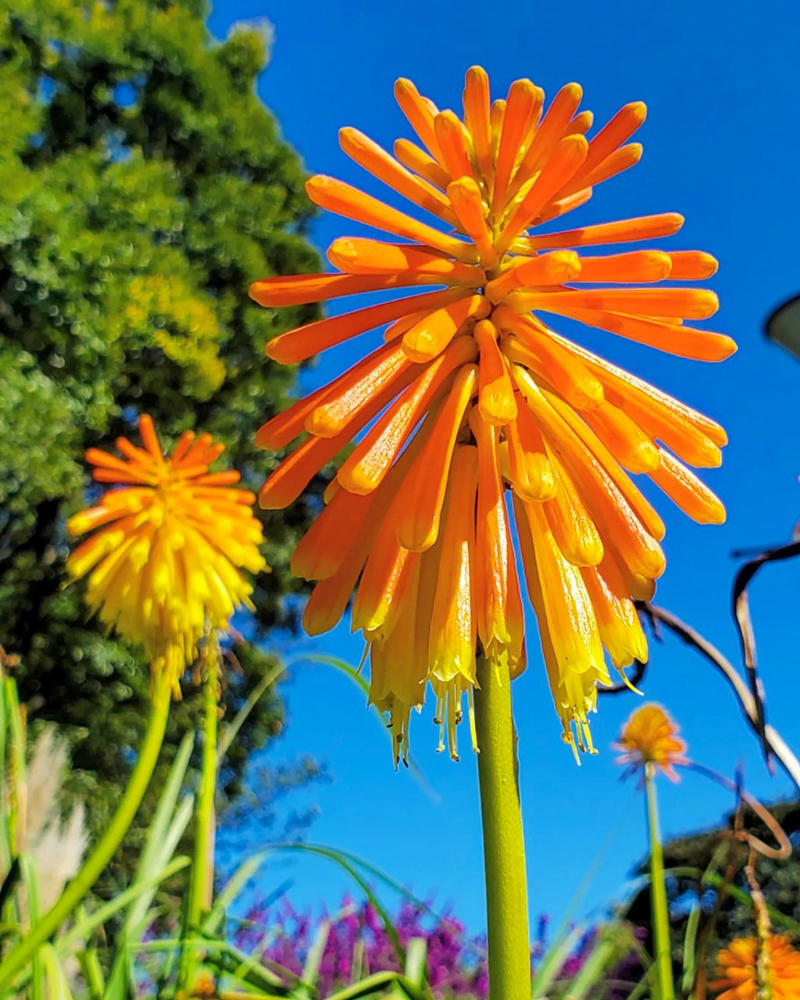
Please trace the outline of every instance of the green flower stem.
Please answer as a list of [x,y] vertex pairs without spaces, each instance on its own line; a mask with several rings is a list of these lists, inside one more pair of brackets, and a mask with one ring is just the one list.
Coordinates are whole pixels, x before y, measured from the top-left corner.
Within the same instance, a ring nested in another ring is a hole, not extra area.
[[90,890],[117,850],[137,812],[150,781],[162,746],[171,701],[171,685],[168,678],[162,675],[155,680],[149,724],[140,748],[137,762],[115,815],[90,857],[53,906],[32,928],[26,937],[8,953],[0,968],[0,996],[9,988],[14,978],[32,959],[41,945],[47,942]]
[[663,856],[655,782],[650,765],[645,766],[645,778],[647,809],[647,820],[650,842],[651,861],[650,865],[651,883],[651,901],[655,954],[655,961],[659,1000],[675,1000],[671,951],[669,913],[666,891]]
[[[204,718],[202,767],[198,797],[195,813],[195,833],[194,852],[185,928],[185,937],[196,935],[199,930],[203,912],[210,908],[213,885],[214,814],[217,768],[218,677],[214,655],[209,654],[204,683]],[[197,962],[197,951],[187,947],[183,950],[181,962],[180,986],[187,991],[194,981]]]
[[518,788],[516,737],[512,714],[509,675],[481,657],[478,663],[479,688],[475,692],[475,714],[479,749],[478,762],[485,863],[490,991],[492,1000],[528,1000],[531,996],[531,978],[526,873],[522,821]]

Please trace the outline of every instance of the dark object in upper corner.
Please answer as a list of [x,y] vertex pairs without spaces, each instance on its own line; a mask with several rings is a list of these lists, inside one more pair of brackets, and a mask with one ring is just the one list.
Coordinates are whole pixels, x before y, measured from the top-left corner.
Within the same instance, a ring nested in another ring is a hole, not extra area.
[[780,304],[766,319],[764,328],[767,339],[782,346],[800,360],[800,293]]

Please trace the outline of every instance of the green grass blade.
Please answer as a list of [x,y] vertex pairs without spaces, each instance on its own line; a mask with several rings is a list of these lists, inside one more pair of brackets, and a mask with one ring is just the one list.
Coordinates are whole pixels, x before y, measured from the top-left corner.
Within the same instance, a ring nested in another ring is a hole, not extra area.
[[560,941],[549,948],[538,967],[533,977],[532,984],[532,995],[535,999],[544,996],[558,975],[569,955],[579,940],[583,932],[581,927],[576,927],[563,937]]
[[210,935],[214,934],[223,918],[228,907],[265,860],[268,852],[260,852],[242,863],[227,883],[222,891],[215,900],[206,918],[201,925],[202,933]]

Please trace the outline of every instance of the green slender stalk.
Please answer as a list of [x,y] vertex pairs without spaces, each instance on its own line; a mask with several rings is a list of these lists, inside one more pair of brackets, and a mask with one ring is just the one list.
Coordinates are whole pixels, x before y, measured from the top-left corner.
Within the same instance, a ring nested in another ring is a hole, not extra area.
[[[195,816],[195,833],[194,852],[185,925],[185,937],[196,934],[200,927],[203,911],[210,909],[213,884],[213,855],[214,811],[217,771],[217,733],[218,703],[217,690],[218,678],[214,660],[214,651],[209,650],[204,681],[204,715],[202,767]],[[194,981],[197,962],[197,951],[186,947],[182,952],[179,985],[187,991]]]
[[649,832],[651,859],[650,867],[651,881],[651,903],[655,953],[654,957],[659,995],[659,1000],[675,1000],[671,952],[669,914],[666,890],[663,856],[655,782],[649,763],[645,769],[645,778],[647,809],[647,823]]
[[484,849],[487,909],[490,991],[492,1000],[528,1000],[531,996],[531,980],[526,873],[521,811],[519,801],[515,731],[512,714],[509,676],[481,657],[478,663],[478,680],[481,688],[475,692],[475,715],[479,749],[478,762]]
[[57,930],[89,891],[115,853],[131,824],[151,779],[161,748],[169,712],[171,688],[168,678],[161,676],[156,680],[148,727],[141,745],[137,762],[115,815],[90,857],[53,906],[32,928],[26,937],[10,951],[0,967],[0,996],[10,986],[14,976],[24,968],[40,948]]

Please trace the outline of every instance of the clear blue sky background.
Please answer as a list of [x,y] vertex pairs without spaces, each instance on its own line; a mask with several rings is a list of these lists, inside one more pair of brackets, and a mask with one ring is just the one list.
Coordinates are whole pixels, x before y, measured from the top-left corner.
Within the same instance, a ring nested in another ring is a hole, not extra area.
[[[459,108],[465,70],[476,62],[487,68],[497,97],[518,77],[529,77],[551,97],[562,84],[576,79],[601,125],[626,101],[643,99],[650,115],[639,134],[646,152],[637,168],[598,188],[591,204],[570,217],[569,225],[671,210],[683,213],[688,222],[671,247],[712,251],[722,264],[713,282],[722,307],[709,326],[735,336],[741,348],[733,359],[717,367],[671,358],[588,329],[584,343],[720,420],[731,435],[723,467],[704,476],[729,507],[724,527],[696,527],[663,497],[656,498],[667,524],[668,568],[656,598],[697,627],[738,663],[738,650],[728,611],[734,548],[783,541],[800,515],[800,365],[761,337],[762,320],[771,307],[800,288],[797,239],[800,138],[797,127],[799,5],[772,0],[721,4],[678,0],[665,4],[585,1],[486,5],[473,2],[341,3],[325,0],[230,0],[217,3],[210,24],[221,38],[235,21],[266,18],[274,29],[273,55],[258,90],[310,170],[362,183],[361,171],[338,150],[337,129],[346,124],[360,128],[386,147],[409,130],[391,95],[394,78],[408,76],[441,107]],[[393,773],[387,738],[349,682],[324,666],[299,668],[287,689],[291,725],[269,760],[308,753],[328,763],[335,781],[297,797],[294,807],[316,801],[321,811],[311,837],[361,854],[419,892],[449,903],[474,931],[484,926],[481,848],[475,762],[470,752],[457,765],[437,754],[430,707],[414,722],[411,747],[433,791],[427,793],[409,772]],[[592,728],[601,753],[577,768],[562,742],[533,636],[527,672],[515,685],[532,912],[560,915],[610,831],[619,829],[581,910],[585,913],[621,895],[628,872],[645,847],[639,804],[627,811],[634,788],[621,784],[609,745],[639,700],[632,695],[602,700]],[[729,775],[741,760],[751,790],[774,799],[791,790],[782,774],[770,779],[724,680],[674,640],[654,649],[645,695],[666,704],[680,722],[694,758]],[[799,564],[767,569],[754,587],[752,602],[772,723],[800,747],[798,645]],[[663,787],[664,826],[669,835],[713,824],[730,803],[726,795],[699,777],[687,776],[678,788]],[[348,882],[320,861],[290,868],[267,867],[263,891],[290,875],[295,904],[337,903]],[[314,643],[303,639],[292,651],[319,651],[357,662],[362,647],[346,625]],[[305,379],[311,388],[342,370],[375,334],[324,356]],[[325,217],[314,226],[313,241],[321,248],[355,228],[337,217]]]

